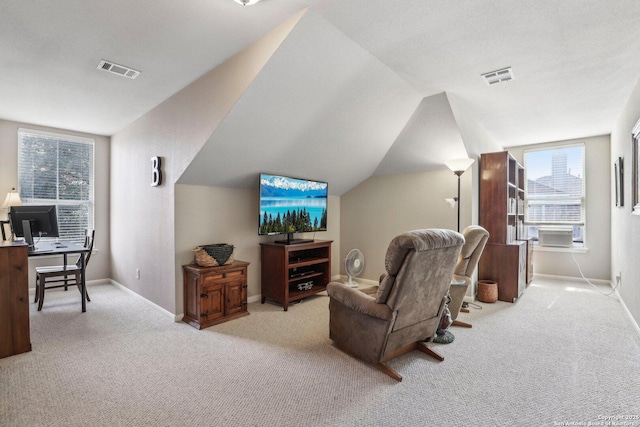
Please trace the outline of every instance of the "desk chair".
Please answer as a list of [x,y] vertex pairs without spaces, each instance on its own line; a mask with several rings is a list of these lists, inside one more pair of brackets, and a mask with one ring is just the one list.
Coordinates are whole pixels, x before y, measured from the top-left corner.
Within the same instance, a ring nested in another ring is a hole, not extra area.
[[[64,266],[50,266],[36,267],[36,286],[34,303],[38,301],[38,311],[41,311],[43,303],[45,289],[51,289],[63,287],[66,291],[69,285],[75,284],[81,293],[81,275],[82,271],[81,260],[81,256],[76,263]],[[92,252],[94,240],[95,230],[91,229],[86,229],[85,234],[84,247],[88,249],[85,258],[85,270],[88,265]],[[86,296],[87,301],[90,301],[89,295],[87,291]],[[56,285],[45,286],[52,283]]]

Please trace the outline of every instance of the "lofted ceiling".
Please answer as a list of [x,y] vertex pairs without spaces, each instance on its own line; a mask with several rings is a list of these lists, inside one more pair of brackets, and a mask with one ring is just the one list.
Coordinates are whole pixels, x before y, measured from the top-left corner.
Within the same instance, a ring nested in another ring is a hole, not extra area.
[[[242,157],[251,172],[264,152],[239,148],[271,129],[273,141],[284,141],[279,150],[296,140],[300,148],[327,165],[318,180],[328,176],[344,178],[337,195],[371,174],[419,170],[418,153],[428,152],[432,160],[465,154],[446,95],[450,94],[501,147],[609,134],[640,75],[640,3],[636,0],[542,0],[527,3],[508,0],[463,0],[452,2],[425,0],[263,0],[253,6],[241,6],[231,0],[112,0],[108,2],[89,0],[42,1],[3,0],[0,9],[0,118],[102,135],[112,135],[308,6],[309,13],[270,61],[214,134],[183,179],[187,182],[203,183],[197,172],[210,156]],[[96,69],[101,58],[142,71],[134,81]],[[480,74],[511,66],[516,80],[488,87]],[[207,178],[209,184],[239,185],[248,176],[224,174],[222,169],[218,178]],[[358,167],[348,171],[349,164],[332,164],[337,152],[325,153],[318,146],[341,143],[339,154]],[[291,79],[292,88],[279,76],[306,73],[314,79]],[[278,173],[282,160],[274,157],[269,168]],[[441,140],[446,137],[453,149],[443,154]],[[245,117],[256,117],[252,130],[243,125]],[[299,127],[288,126],[287,118],[296,118]],[[268,124],[280,123],[276,130]]]
[[[178,183],[241,188],[253,188],[259,172],[280,174],[329,182],[329,193],[340,195],[372,175],[421,101],[420,95],[403,79],[313,11],[307,10],[248,87],[181,177]],[[392,162],[388,173],[406,172],[402,163]],[[465,156],[464,147],[460,139],[458,152]],[[422,139],[424,154],[430,151]]]

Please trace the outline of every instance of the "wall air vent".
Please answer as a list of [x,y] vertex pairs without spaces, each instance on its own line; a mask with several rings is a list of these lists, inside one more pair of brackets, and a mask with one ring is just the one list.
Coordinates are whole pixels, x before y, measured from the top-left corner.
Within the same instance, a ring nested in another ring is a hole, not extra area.
[[485,80],[488,85],[493,85],[499,83],[506,82],[514,79],[513,71],[510,66],[506,68],[502,69],[482,74],[482,76]]
[[125,66],[119,65],[109,61],[101,60],[97,68],[106,71],[125,77],[132,79],[135,79],[140,73],[140,71],[135,70]]

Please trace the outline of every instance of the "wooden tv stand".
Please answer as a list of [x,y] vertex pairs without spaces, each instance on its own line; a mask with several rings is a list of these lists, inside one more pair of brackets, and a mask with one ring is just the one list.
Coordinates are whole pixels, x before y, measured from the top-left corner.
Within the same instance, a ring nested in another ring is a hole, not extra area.
[[[261,243],[261,300],[264,305],[267,298],[282,304],[285,311],[287,311],[289,303],[309,296],[324,291],[331,278],[331,241],[316,240],[312,242],[296,244],[266,243]],[[313,281],[313,286],[307,290],[299,290],[297,285]]]

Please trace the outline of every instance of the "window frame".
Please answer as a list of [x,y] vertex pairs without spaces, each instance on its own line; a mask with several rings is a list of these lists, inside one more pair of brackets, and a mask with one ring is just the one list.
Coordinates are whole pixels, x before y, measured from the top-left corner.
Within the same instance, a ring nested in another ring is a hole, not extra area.
[[[58,184],[56,184],[56,199],[30,197],[24,193],[22,188],[19,188],[20,196],[24,205],[55,205],[58,211],[58,222],[61,223],[61,217],[60,206],[86,206],[87,214],[87,228],[94,228],[95,220],[95,159],[96,147],[94,138],[25,128],[18,128],[17,136],[18,154],[18,182],[22,183],[22,164],[23,160],[22,147],[24,143],[22,139],[24,135],[54,139],[60,141],[73,144],[83,144],[91,147],[90,182],[87,200],[73,199],[61,199],[58,189]],[[70,237],[59,237],[62,239],[82,244],[84,241],[84,230],[78,230]],[[59,240],[57,238],[49,238],[43,237],[43,241]],[[56,162],[56,167],[59,167],[59,162]]]
[[[556,250],[560,251],[575,250],[585,250],[587,242],[587,219],[586,164],[586,144],[583,142],[565,143],[553,145],[546,145],[539,147],[528,148],[523,151],[523,160],[525,172],[525,225],[530,232],[530,227],[557,226],[571,226],[574,230],[574,235],[576,232],[575,228],[578,227],[582,228],[581,232],[582,240],[576,240],[575,236],[571,248],[539,247],[548,250]],[[527,153],[545,151],[550,152],[579,146],[582,150],[582,197],[567,197],[568,200],[580,200],[581,212],[581,221],[528,221],[529,202],[528,193],[528,174],[529,168],[527,164]],[[537,246],[540,241],[536,238],[532,238]]]
[[640,215],[640,157],[639,152],[640,146],[640,120],[634,125],[631,133],[632,147],[632,194],[631,213],[635,215]]

